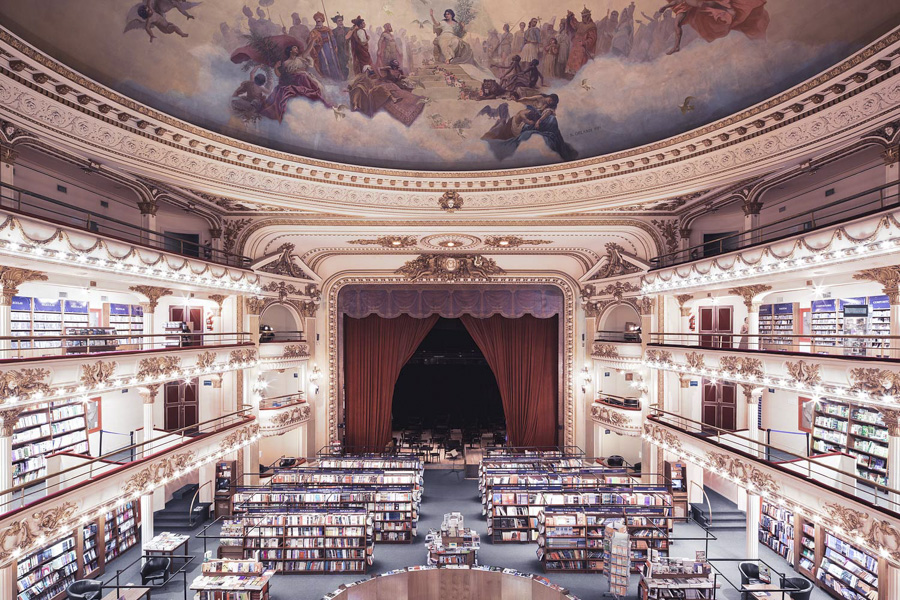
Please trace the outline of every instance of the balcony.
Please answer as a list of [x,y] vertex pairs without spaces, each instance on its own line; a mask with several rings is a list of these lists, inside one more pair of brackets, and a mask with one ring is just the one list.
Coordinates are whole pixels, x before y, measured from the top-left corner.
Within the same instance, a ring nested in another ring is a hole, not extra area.
[[640,366],[642,357],[642,348],[639,335],[631,332],[608,332],[600,331],[591,346],[591,359],[613,367],[632,370]]
[[[787,508],[853,541],[872,553],[894,561],[900,561],[900,491],[876,484],[842,468],[839,456],[804,457],[758,441],[747,433],[722,430],[658,409],[652,409],[653,413],[644,425],[642,439],[670,453],[730,482],[749,493],[762,497],[764,501]],[[768,461],[767,456],[779,457]]]
[[812,267],[834,266],[864,260],[866,268],[889,263],[896,255],[900,242],[896,227],[883,222],[885,215],[900,205],[896,182],[875,188],[774,223],[653,259],[653,269],[647,275],[641,290],[643,294],[654,294],[701,288],[707,290],[763,277],[768,284],[782,280],[797,279]]
[[297,367],[310,358],[310,344],[304,339],[303,332],[273,332],[269,334],[263,332],[260,337],[259,351],[261,368],[266,371]]
[[[45,272],[55,266],[62,270],[71,269],[72,265],[116,276],[127,274],[130,279],[164,282],[170,285],[181,283],[192,287],[246,293],[260,293],[259,277],[248,269],[249,259],[204,247],[188,248],[187,243],[120,221],[99,215],[21,190],[0,184],[0,223],[0,256],[15,257],[20,265]],[[40,208],[30,201],[37,198],[49,208]],[[18,198],[10,197],[12,191]]]
[[642,413],[639,398],[624,398],[604,393],[600,398],[596,399],[591,405],[591,417],[594,422],[618,434],[637,437],[641,434]]
[[260,401],[259,408],[259,418],[260,432],[263,437],[277,436],[296,428],[309,420],[311,413],[311,408],[301,393],[293,394],[267,398]]
[[[258,361],[255,347],[249,340],[249,334],[190,334],[191,338],[200,337],[201,346],[192,344],[136,350],[23,357],[14,356],[21,350],[0,350],[0,356],[13,356],[0,360],[4,393],[0,405],[20,407],[47,401],[105,393],[122,388],[151,385],[177,379],[212,375],[257,365]],[[143,339],[156,339],[162,336],[143,336]]]
[[863,335],[851,335],[838,332],[825,334],[795,334],[775,333],[753,334],[725,333],[672,333],[656,332],[650,334],[649,346],[728,350],[735,352],[754,354],[776,354],[782,356],[825,356],[848,360],[874,360],[881,361],[900,358],[900,340],[893,336],[881,334]]

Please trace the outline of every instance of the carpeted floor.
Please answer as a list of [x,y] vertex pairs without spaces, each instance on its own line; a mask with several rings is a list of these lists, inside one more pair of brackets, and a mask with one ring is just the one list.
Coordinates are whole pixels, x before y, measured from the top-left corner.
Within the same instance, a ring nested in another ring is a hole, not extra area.
[[[425,564],[424,538],[429,529],[439,527],[444,513],[454,511],[463,513],[467,526],[474,528],[482,534],[482,546],[478,556],[480,564],[514,568],[523,572],[543,573],[535,554],[536,544],[492,544],[487,540],[486,522],[481,514],[476,481],[465,480],[448,470],[428,470],[425,474],[425,491],[421,509],[417,541],[412,544],[382,544],[375,547],[375,562],[368,573],[378,573],[401,567]],[[275,577],[271,587],[272,600],[317,600],[343,583],[368,577],[356,575],[286,575]],[[729,580],[739,582],[736,563],[715,563],[716,559],[741,559],[745,546],[744,531],[721,533],[718,540],[708,543],[708,556]],[[554,574],[548,577],[553,582],[569,588],[570,592],[583,600],[600,599],[607,588],[606,578],[601,574]],[[692,523],[675,525],[671,556],[693,557],[695,551],[704,549],[705,542],[685,538],[704,538],[703,530]],[[172,581],[163,589],[153,591],[152,598],[159,600],[180,600],[184,597],[180,575],[177,581]],[[764,546],[760,546],[760,558],[771,566],[775,571],[795,575],[784,560]],[[140,556],[136,547],[109,564],[103,579],[107,580]],[[187,575],[187,586],[199,573],[204,540],[191,539],[190,551],[198,557]],[[718,600],[740,600],[740,594],[724,580],[717,596]],[[138,566],[132,566],[121,573],[121,581],[139,583]],[[810,600],[828,600],[830,596],[815,587]],[[638,575],[633,575],[629,598],[637,598]],[[215,553],[216,540],[208,540],[207,548]],[[209,530],[210,535],[217,533],[217,526]],[[186,598],[193,598],[190,590]]]

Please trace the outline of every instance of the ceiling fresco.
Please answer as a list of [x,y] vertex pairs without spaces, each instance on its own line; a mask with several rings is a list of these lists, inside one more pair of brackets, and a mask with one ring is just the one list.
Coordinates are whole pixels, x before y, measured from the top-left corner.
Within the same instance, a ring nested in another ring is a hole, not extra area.
[[471,170],[536,166],[592,157],[631,148],[677,135],[752,106],[828,68],[900,24],[900,2],[865,2],[866,10],[846,0],[592,0],[579,4],[530,0],[208,0],[200,3],[183,0],[41,0],[0,3],[0,24],[76,70],[136,100],[194,124],[245,141],[309,157],[358,165],[423,170]]

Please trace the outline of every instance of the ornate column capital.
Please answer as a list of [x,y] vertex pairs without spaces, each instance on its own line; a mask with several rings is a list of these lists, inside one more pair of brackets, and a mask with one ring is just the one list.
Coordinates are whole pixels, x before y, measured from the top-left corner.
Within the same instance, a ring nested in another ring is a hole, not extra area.
[[637,299],[637,305],[641,316],[651,316],[653,312],[653,302],[651,298],[645,296]]
[[879,408],[879,411],[882,415],[883,420],[888,430],[888,435],[892,437],[900,437],[900,410],[896,409]]
[[144,302],[140,302],[139,304],[142,308],[144,314],[154,314],[155,312],[156,303]]
[[9,164],[11,165],[15,163],[18,157],[18,153],[13,147],[5,145],[1,145],[0,148],[0,163]]
[[749,405],[758,405],[765,388],[749,385],[742,385],[742,388],[746,403]]
[[45,281],[49,278],[44,274],[38,271],[13,267],[0,266],[0,284],[2,284],[2,297],[0,297],[0,306],[11,306],[12,298],[19,292],[18,287],[22,284],[28,281]]
[[137,205],[139,209],[142,216],[145,215],[155,216],[158,209],[158,205],[155,200],[150,200],[146,201],[139,201]]
[[210,235],[211,239],[221,239],[223,234],[223,232],[222,228],[216,227],[211,227],[209,230]]
[[681,295],[676,295],[675,297],[679,307],[681,316],[684,317],[689,317],[691,312],[691,308],[683,306],[689,300],[693,299],[693,295],[689,294],[683,294]]
[[[143,285],[138,285],[136,286],[130,286],[129,290],[143,295],[148,298],[148,302],[146,303],[150,309],[148,312],[153,313],[158,304],[158,300],[162,297],[174,294],[171,289],[159,287]],[[141,306],[145,306],[143,302]]]
[[772,289],[772,286],[763,284],[753,284],[755,285],[741,286],[729,289],[727,293],[731,294],[741,296],[748,311],[753,312],[754,299],[759,295]]
[[227,295],[217,294],[211,294],[207,297],[214,301],[217,305],[217,309],[214,316],[219,317],[222,311],[224,302],[228,297]]
[[0,434],[4,437],[12,437],[19,417],[26,407],[19,407],[0,410]]
[[139,393],[142,399],[143,404],[147,405],[151,405],[155,403],[156,398],[159,388],[161,384],[149,384],[151,385],[146,385],[139,388]]
[[853,275],[853,278],[857,280],[865,280],[879,282],[883,287],[883,293],[889,297],[890,305],[895,306],[900,305],[900,266],[894,265],[895,266],[878,267],[863,270]]
[[262,297],[246,297],[246,303],[248,315],[259,316],[263,310],[266,300]]
[[691,378],[683,373],[678,375],[681,389],[688,389],[690,386],[690,382]]
[[759,201],[753,200],[752,201],[748,199],[743,202],[742,206],[742,210],[745,216],[754,216],[759,215],[762,207],[763,203]]
[[896,164],[900,161],[900,144],[894,144],[885,148],[882,152],[881,156],[886,166],[890,166]]

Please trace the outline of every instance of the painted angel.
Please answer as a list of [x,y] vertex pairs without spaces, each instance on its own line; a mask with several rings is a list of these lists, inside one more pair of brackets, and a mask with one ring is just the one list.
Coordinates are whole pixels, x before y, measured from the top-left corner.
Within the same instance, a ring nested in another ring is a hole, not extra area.
[[198,2],[190,2],[186,0],[145,0],[133,6],[126,17],[126,25],[124,32],[139,29],[143,29],[148,34],[151,44],[155,36],[152,31],[154,27],[160,32],[167,35],[175,33],[181,37],[188,37],[188,34],[183,31],[176,25],[168,21],[165,14],[171,10],[176,9],[189,20],[195,17],[188,12],[188,10],[202,3]]

